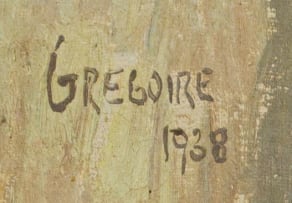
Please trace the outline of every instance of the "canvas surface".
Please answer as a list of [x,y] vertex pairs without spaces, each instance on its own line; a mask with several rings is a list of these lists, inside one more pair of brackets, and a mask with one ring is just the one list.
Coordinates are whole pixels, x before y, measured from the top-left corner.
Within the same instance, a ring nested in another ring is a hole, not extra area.
[[284,0],[98,0],[46,1],[42,0],[0,0],[0,198],[0,202],[34,203],[51,202],[144,202],[247,203],[292,203],[292,198],[291,80],[292,50],[292,3]]

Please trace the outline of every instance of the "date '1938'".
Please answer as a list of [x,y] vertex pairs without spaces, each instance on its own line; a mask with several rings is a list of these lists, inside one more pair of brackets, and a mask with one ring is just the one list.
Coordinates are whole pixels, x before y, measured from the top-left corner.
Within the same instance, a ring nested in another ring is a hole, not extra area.
[[[179,128],[171,129],[170,130],[168,125],[164,127],[163,134],[163,141],[165,157],[166,163],[169,159],[169,148],[168,144],[169,136],[169,132],[173,133],[172,140],[173,144],[175,148],[183,150],[182,160],[181,173],[184,174],[186,166],[186,149],[188,142],[189,137],[188,136],[183,129]],[[216,163],[225,163],[226,159],[227,150],[225,145],[224,145],[227,141],[228,137],[227,136],[227,128],[220,128],[210,132],[209,137],[212,144],[213,145],[212,150],[212,154],[214,159]],[[198,144],[201,138],[201,130],[197,128],[192,130],[192,135],[197,138],[192,150],[189,151],[190,158],[194,161],[198,162],[202,160],[206,157],[207,152],[206,148]],[[180,141],[177,140],[180,138]]]

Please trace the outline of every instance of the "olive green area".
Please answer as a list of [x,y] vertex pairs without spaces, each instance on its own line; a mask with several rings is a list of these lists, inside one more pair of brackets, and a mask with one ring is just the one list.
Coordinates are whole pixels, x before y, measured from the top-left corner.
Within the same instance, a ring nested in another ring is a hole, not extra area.
[[[274,97],[271,104],[258,132],[258,139],[259,155],[257,161],[250,157],[251,167],[247,170],[250,176],[251,185],[255,185],[257,188],[249,188],[250,190],[255,189],[255,195],[252,199],[252,202],[261,203],[274,202],[272,203],[283,202],[292,202],[292,138],[291,140],[292,132],[291,122],[292,114],[292,93],[291,91],[292,85],[291,81],[292,77],[292,38],[292,3],[284,0],[272,0],[271,7],[276,9],[277,27],[277,31],[267,44],[261,60],[259,64],[257,84],[262,84],[275,90],[273,93]],[[260,93],[256,91],[255,96],[255,100],[259,99]],[[278,76],[282,75],[281,79],[272,76]],[[250,150],[251,155],[254,150]]]

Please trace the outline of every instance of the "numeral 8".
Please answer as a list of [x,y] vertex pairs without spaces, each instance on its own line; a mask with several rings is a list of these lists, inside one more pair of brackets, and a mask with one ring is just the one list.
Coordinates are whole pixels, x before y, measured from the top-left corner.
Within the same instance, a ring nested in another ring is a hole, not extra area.
[[[212,154],[214,158],[216,163],[223,163],[226,161],[226,157],[227,149],[224,145],[227,141],[228,137],[227,136],[227,129],[225,128],[220,128],[210,133],[210,140],[213,145],[212,152]],[[221,138],[218,142],[217,138],[217,135],[221,134]]]

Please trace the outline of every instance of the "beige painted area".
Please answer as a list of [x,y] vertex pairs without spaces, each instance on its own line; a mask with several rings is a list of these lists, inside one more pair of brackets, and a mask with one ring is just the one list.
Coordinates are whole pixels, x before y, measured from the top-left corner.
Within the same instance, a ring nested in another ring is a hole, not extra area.
[[[239,1],[223,0],[104,0],[91,1],[87,0],[57,1],[34,0],[28,1],[18,0],[8,1],[2,0],[0,4],[0,116],[2,120],[0,126],[0,202],[136,202],[241,202],[248,202],[253,195],[249,182],[244,179],[244,168],[247,164],[247,153],[248,142],[253,139],[256,123],[251,124],[253,95],[257,77],[257,66],[270,33],[268,29],[267,2],[263,0],[243,0]],[[192,129],[200,128],[203,134],[199,144],[207,148],[207,157],[200,162],[194,162],[190,159],[189,152],[195,140],[190,138],[187,148],[186,174],[181,175],[181,165],[182,151],[175,148],[170,138],[169,147],[169,161],[165,162],[162,139],[163,129],[167,124],[171,128],[182,127],[191,138]],[[47,74],[50,54],[54,51],[56,41],[61,34],[65,36],[65,41],[58,50],[57,69],[53,79],[53,96],[55,101],[61,101],[67,94],[68,88],[57,85],[57,76],[73,73],[78,74],[76,97],[63,113],[53,112],[48,103],[47,89]],[[155,105],[149,98],[144,106],[137,106],[128,100],[128,85],[129,75],[132,69],[138,70],[135,85],[147,88],[153,71],[157,70],[163,81],[162,95]],[[190,88],[196,107],[192,110],[185,97],[181,93],[181,104],[168,102],[167,75],[173,76],[176,88],[176,74],[181,71],[190,71],[192,77]],[[227,153],[227,161],[222,164],[215,163],[211,153],[212,145],[209,139],[209,131],[225,126],[228,130]],[[84,67],[96,67],[99,73],[98,81],[93,87],[93,97],[101,109],[99,116],[90,105],[83,107]],[[108,104],[103,95],[103,81],[105,72],[121,69],[125,72],[113,77],[120,87],[119,91],[108,94],[108,98],[124,97],[124,103],[120,105]],[[196,75],[205,67],[213,68],[213,72],[206,91],[214,97],[214,102],[200,101],[196,89]]]

